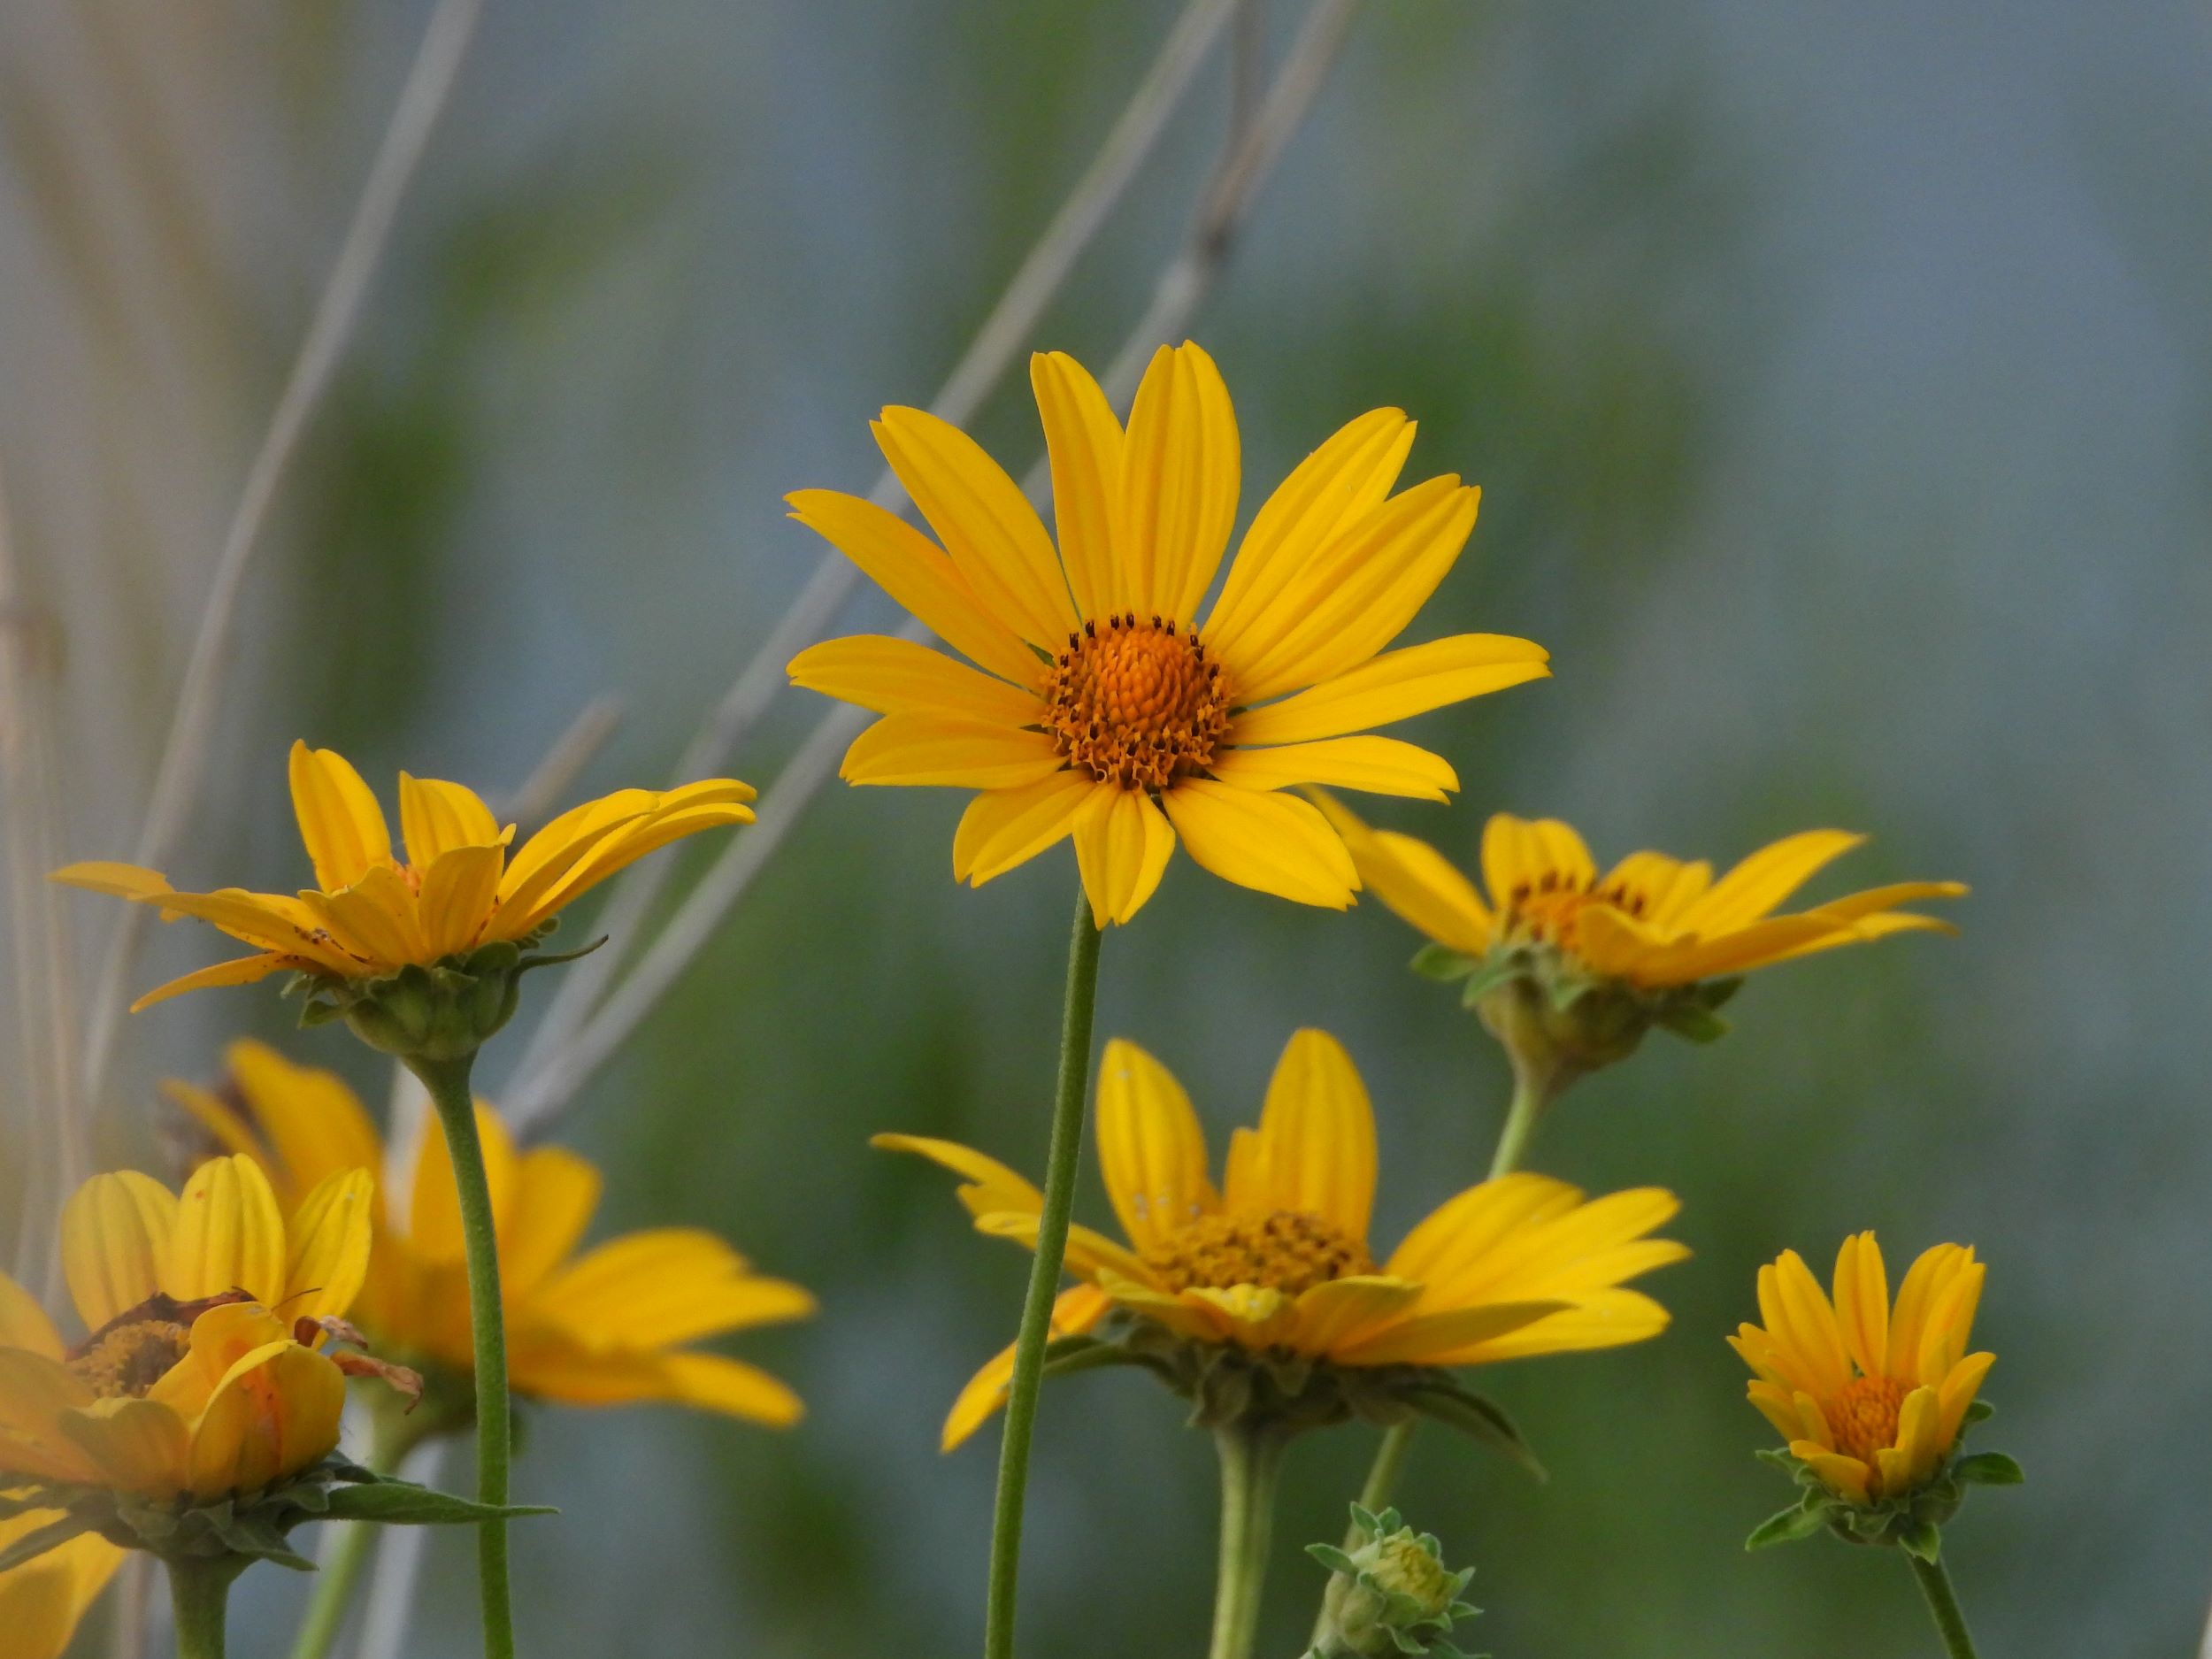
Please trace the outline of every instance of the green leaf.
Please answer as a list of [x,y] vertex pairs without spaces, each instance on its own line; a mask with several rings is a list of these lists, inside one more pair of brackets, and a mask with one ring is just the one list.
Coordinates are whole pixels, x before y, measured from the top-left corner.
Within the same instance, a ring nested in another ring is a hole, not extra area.
[[1897,1545],[1909,1554],[1930,1564],[1937,1563],[1940,1548],[1940,1533],[1939,1528],[1931,1524],[1921,1523],[1900,1533],[1896,1539]]
[[1414,972],[1426,978],[1441,982],[1455,981],[1475,972],[1481,965],[1480,962],[1447,946],[1432,942],[1424,946],[1413,957],[1409,965]]
[[458,1525],[558,1512],[547,1506],[492,1506],[403,1481],[385,1480],[371,1485],[349,1486],[332,1490],[325,1518],[399,1525]]
[[1752,1551],[1800,1540],[1810,1535],[1824,1526],[1825,1517],[1822,1508],[1801,1503],[1779,1511],[1756,1528],[1746,1540],[1745,1550]]
[[1961,1458],[1952,1466],[1952,1477],[1962,1483],[1996,1486],[2021,1485],[2024,1480],[2024,1474],[2016,1459],[2000,1452],[1990,1451],[1973,1454]]
[[4,1572],[35,1558],[91,1529],[87,1522],[73,1515],[65,1515],[58,1520],[27,1533],[0,1551],[0,1572]]
[[1437,1421],[1506,1453],[1538,1480],[1548,1480],[1548,1475],[1502,1409],[1483,1396],[1444,1382],[1408,1392],[1406,1402]]

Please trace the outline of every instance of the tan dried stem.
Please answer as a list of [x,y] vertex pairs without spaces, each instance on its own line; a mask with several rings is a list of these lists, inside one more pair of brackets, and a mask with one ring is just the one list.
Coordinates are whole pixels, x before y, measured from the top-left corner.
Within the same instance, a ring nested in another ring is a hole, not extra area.
[[[510,1125],[519,1136],[541,1133],[664,995],[742,895],[835,768],[837,756],[870,717],[863,710],[841,705],[826,711],[761,801],[757,823],[732,841],[614,990],[587,1019],[548,1025],[549,1039],[504,1094]],[[1163,274],[1143,319],[1126,339],[1102,382],[1110,397],[1125,405],[1154,349],[1182,332],[1219,272],[1254,198],[1312,105],[1340,52],[1358,0],[1321,0],[1310,15],[1248,127],[1233,127],[1191,234]],[[1048,471],[1040,461],[1024,482],[1032,501],[1042,501]],[[925,639],[927,631],[910,620],[902,637]]]

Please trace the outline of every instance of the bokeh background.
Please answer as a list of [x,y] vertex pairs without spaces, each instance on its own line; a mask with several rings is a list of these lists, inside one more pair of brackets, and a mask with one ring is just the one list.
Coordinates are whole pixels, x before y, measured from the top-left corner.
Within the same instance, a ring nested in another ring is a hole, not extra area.
[[[1461,471],[1487,490],[1472,548],[1418,627],[1523,633],[1553,648],[1557,679],[1418,721],[1466,786],[1454,807],[1376,810],[1464,853],[1491,810],[1567,815],[1609,856],[1644,843],[1724,858],[1813,823],[1875,833],[1832,882],[1965,878],[1964,935],[1836,954],[1756,979],[1717,1048],[1664,1040],[1578,1090],[1539,1141],[1537,1164],[1593,1187],[1671,1186],[1696,1257],[1656,1281],[1677,1325],[1653,1345],[1490,1374],[1553,1471],[1543,1489],[1477,1448],[1427,1435],[1405,1502],[1479,1575],[1479,1645],[1505,1655],[1932,1652],[1907,1576],[1886,1558],[1822,1545],[1745,1557],[1741,1536],[1786,1498],[1721,1333],[1748,1312],[1756,1263],[1872,1225],[1895,1253],[1966,1239],[1990,1259],[1991,1430],[2032,1484],[1975,1502],[1950,1548],[1988,1652],[2188,1653],[2211,1597],[2211,1122],[2204,1081],[2212,710],[2211,411],[2212,62],[2202,10],[2161,0],[1530,5],[1375,0],[1195,325],[1239,399],[1251,510],[1264,486],[1343,418],[1388,401],[1421,418],[1414,472]],[[883,402],[925,402],[1125,98],[1175,8],[871,0],[492,0],[328,403],[288,479],[247,601],[211,779],[178,879],[294,882],[281,749],[301,733],[362,764],[511,786],[593,695],[618,695],[627,718],[583,783],[655,781],[822,554],[780,509],[786,488],[872,480],[866,419]],[[879,1127],[947,1133],[1041,1165],[1071,858],[1063,850],[977,894],[949,879],[954,795],[832,788],[662,1010],[558,1129],[608,1169],[607,1226],[696,1222],[822,1294],[820,1319],[736,1345],[798,1384],[812,1415],[788,1436],[667,1411],[538,1414],[520,1490],[564,1507],[518,1546],[529,1652],[962,1653],[977,1643],[992,1452],[933,1449],[951,1392],[1011,1330],[1025,1258],[969,1233],[939,1174],[865,1149]],[[51,650],[70,854],[122,856],[134,833],[221,531],[428,11],[409,3],[17,0],[0,16],[0,444],[28,616]],[[1217,1137],[1249,1115],[1287,1033],[1312,1022],[1347,1040],[1381,1112],[1384,1240],[1479,1172],[1499,1117],[1503,1067],[1450,995],[1405,972],[1412,935],[1375,904],[1338,918],[1233,890],[1179,861],[1138,925],[1108,940],[1101,1032],[1137,1037],[1183,1076]],[[1053,1387],[1042,1418],[1023,1611],[1030,1650],[1069,1658],[1200,1650],[1213,1554],[1211,1449],[1141,1377],[1107,1372]],[[1184,231],[1232,102],[1217,61],[1035,342],[1105,358]],[[157,1157],[155,1079],[210,1073],[224,1040],[252,1030],[382,1094],[386,1081],[339,1033],[288,1034],[273,998],[231,991],[139,1017],[96,1123],[103,1161]],[[1295,1455],[1263,1652],[1295,1652],[1322,1578],[1296,1547],[1335,1533],[1371,1441],[1342,1430]],[[474,1652],[470,1550],[433,1545],[414,1653]],[[302,1586],[267,1571],[242,1592],[238,1650],[279,1652]],[[820,709],[792,691],[736,763],[764,784]],[[1018,472],[1037,438],[1018,373],[976,429]],[[6,1232],[38,1181],[19,1105],[7,1107]],[[181,929],[159,940],[140,982],[209,959]],[[81,970],[111,918],[83,899]],[[494,1094],[522,1033],[488,1055]],[[888,623],[871,593],[843,620]]]

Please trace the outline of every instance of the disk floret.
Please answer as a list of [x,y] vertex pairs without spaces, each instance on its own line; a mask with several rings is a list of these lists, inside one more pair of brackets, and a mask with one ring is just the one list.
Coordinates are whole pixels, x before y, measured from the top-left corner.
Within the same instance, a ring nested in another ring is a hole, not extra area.
[[1229,728],[1228,704],[1218,664],[1210,659],[1196,631],[1156,617],[1142,622],[1133,613],[1118,613],[1072,632],[1046,675],[1047,724],[1060,756],[1095,781],[1115,783],[1125,790],[1167,788],[1179,777],[1205,772]]

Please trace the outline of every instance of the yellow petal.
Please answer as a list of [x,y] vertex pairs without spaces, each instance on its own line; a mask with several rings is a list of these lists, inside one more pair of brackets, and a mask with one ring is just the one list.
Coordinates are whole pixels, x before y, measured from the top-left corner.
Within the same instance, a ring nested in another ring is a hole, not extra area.
[[280,1186],[295,1194],[302,1194],[328,1176],[357,1168],[380,1171],[385,1163],[384,1147],[361,1101],[335,1072],[294,1064],[269,1045],[242,1040],[226,1048],[225,1058],[232,1077],[284,1174]]
[[1760,1307],[1764,1325],[1779,1347],[1794,1358],[1811,1393],[1824,1399],[1839,1394],[1851,1377],[1849,1360],[1832,1304],[1808,1267],[1795,1251],[1786,1251],[1773,1264],[1761,1270],[1758,1281]]
[[1548,651],[1530,641],[1502,635],[1471,633],[1383,653],[1350,670],[1293,695],[1248,710],[1237,718],[1232,740],[1240,743],[1265,744],[1303,741],[1363,731],[1549,675]]
[[1041,685],[1042,666],[1014,630],[987,610],[951,560],[916,528],[899,517],[857,497],[826,490],[804,490],[786,496],[795,518],[828,540],[895,601],[952,647],[984,668],[1018,685]]
[[1234,523],[1240,477],[1239,437],[1229,396],[1212,358],[1193,342],[1157,350],[1134,396],[1124,449],[1122,527],[1126,602],[1141,618],[1161,617],[1188,625],[1212,581]]
[[1233,748],[1217,757],[1210,771],[1222,780],[1247,789],[1272,790],[1302,784],[1325,785],[1443,803],[1458,786],[1456,772],[1443,758],[1409,743],[1381,736],[1357,735],[1262,748]]
[[840,775],[853,785],[930,785],[1001,790],[1029,784],[1064,768],[1051,739],[1041,733],[951,719],[938,715],[887,715],[860,734],[847,751]]
[[1708,935],[1743,926],[1765,916],[1827,864],[1863,842],[1865,836],[1832,830],[1817,830],[1786,837],[1749,856],[1719,879],[1683,918],[1683,926]]
[[1218,656],[1258,657],[1302,618],[1300,606],[1285,599],[1340,531],[1381,505],[1395,481],[1415,435],[1415,426],[1396,408],[1373,410],[1347,424],[1304,459],[1261,507],[1239,548],[1219,598],[1204,626],[1203,637]]
[[1645,983],[1657,985],[1689,983],[1697,979],[1747,972],[1801,953],[1824,941],[1852,937],[1851,928],[1867,926],[1858,923],[1842,930],[1810,914],[1770,918],[1703,940],[1692,939],[1667,947],[1647,958],[1639,970]]
[[1347,844],[1361,882],[1390,910],[1429,938],[1466,956],[1479,958],[1487,954],[1495,937],[1493,918],[1473,885],[1431,846],[1410,836],[1371,829],[1333,797],[1318,789],[1306,792]]
[[[1150,1269],[1134,1252],[1094,1230],[1078,1224],[1069,1228],[1064,1257],[1066,1271],[1073,1276],[1102,1283],[1108,1277],[1141,1284],[1153,1278]],[[1033,1251],[1040,1224],[1039,1212],[1026,1209],[976,1216],[976,1230],[987,1236],[1009,1240]]]
[[187,1355],[151,1386],[146,1397],[172,1409],[190,1423],[201,1415],[216,1391],[242,1361],[287,1345],[291,1340],[289,1322],[257,1303],[222,1302],[200,1314],[192,1325]]
[[1372,1109],[1362,1079],[1342,1044],[1325,1032],[1303,1028],[1291,1037],[1271,1077],[1251,1159],[1225,1195],[1233,1211],[1292,1210],[1319,1216],[1363,1243],[1371,1217],[1376,1181],[1377,1153]]
[[1192,1220],[1217,1210],[1219,1202],[1210,1181],[1204,1135],[1183,1087],[1161,1063],[1132,1042],[1116,1038],[1107,1043],[1101,1064],[1098,1088],[1098,1139],[1102,1170],[1110,1199],[1126,1235],[1141,1251],[1161,1246]]
[[1079,872],[1097,927],[1129,921],[1156,891],[1175,846],[1174,832],[1149,795],[1139,790],[1117,790],[1106,799],[1105,809],[1079,815],[1073,828]]
[[870,1146],[881,1149],[908,1152],[927,1158],[961,1176],[966,1184],[958,1192],[962,1201],[974,1215],[1025,1209],[1041,1211],[1043,1194],[1033,1184],[1002,1163],[957,1143],[933,1138],[882,1133],[871,1138]]
[[1562,1353],[1593,1351],[1648,1340],[1665,1331],[1671,1321],[1667,1310],[1651,1297],[1632,1290],[1615,1289],[1580,1297],[1572,1307],[1499,1336],[1439,1355],[1430,1363],[1448,1366],[1479,1365]]
[[1572,1211],[1583,1202],[1581,1190],[1552,1178],[1524,1171],[1486,1181],[1463,1191],[1437,1209],[1414,1228],[1390,1257],[1385,1271],[1392,1276],[1425,1282],[1443,1293],[1463,1299],[1497,1278],[1494,1264],[1506,1241],[1538,1225]]
[[281,956],[305,959],[338,974],[358,973],[363,964],[323,933],[324,918],[300,900],[285,895],[256,894],[239,889],[222,889],[208,895],[169,893],[159,901],[165,910],[204,920],[229,935]]
[[365,1279],[371,1256],[373,1176],[365,1167],[328,1176],[309,1193],[292,1217],[289,1227],[289,1255],[282,1293],[276,1304],[288,1318],[340,1317],[348,1311]]
[[741,1361],[713,1354],[681,1352],[662,1356],[662,1364],[668,1381],[667,1401],[777,1427],[788,1427],[799,1422],[804,1415],[803,1402],[793,1389],[768,1373]]
[[[1010,1344],[980,1369],[961,1392],[943,1427],[941,1449],[949,1453],[967,1439],[1003,1404],[1013,1368],[1014,1347]],[[1054,1304],[1049,1330],[1052,1339],[1087,1333],[1115,1305],[1106,1292],[1085,1284],[1063,1291]]]
[[59,1362],[30,1351],[0,1348],[0,1469],[8,1471],[0,1480],[16,1475],[42,1476],[66,1483],[96,1481],[97,1472],[84,1453],[67,1438],[61,1426],[65,1414],[92,1403],[91,1391]]
[[1596,864],[1581,838],[1571,826],[1557,819],[1526,820],[1502,812],[1486,822],[1481,842],[1480,862],[1492,904],[1502,911],[1510,907],[1517,895],[1556,890],[1584,891],[1594,884]]
[[474,792],[457,783],[413,778],[403,771],[399,777],[403,833],[409,861],[415,868],[427,870],[444,854],[461,849],[503,846],[512,834],[511,827],[503,833],[491,810]]
[[[696,793],[672,791],[663,795],[656,807],[606,833],[573,860],[557,879],[543,884],[527,902],[519,898],[503,908],[486,933],[494,938],[518,938],[600,883],[644,856],[676,841],[706,830],[752,823],[756,815],[745,800],[710,798]],[[740,784],[747,800],[751,789]]]
[[1125,541],[1120,528],[1125,434],[1101,388],[1084,368],[1065,354],[1055,352],[1033,355],[1029,369],[1049,457],[1059,550],[1079,615],[1093,620],[1138,605],[1133,588],[1125,588],[1118,551]]
[[373,869],[388,867],[392,861],[389,834],[381,810],[357,771],[334,750],[312,750],[303,741],[296,741],[289,756],[290,790],[300,832],[315,870],[317,887],[328,893],[352,886]]
[[1448,475],[1414,486],[1342,533],[1286,591],[1282,602],[1303,611],[1265,651],[1249,656],[1248,642],[1222,652],[1235,696],[1243,703],[1260,703],[1286,691],[1321,684],[1365,663],[1398,637],[1455,561],[1475,523],[1480,492]]
[[599,1171],[587,1160],[565,1148],[545,1147],[525,1153],[516,1171],[513,1212],[503,1240],[501,1269],[503,1286],[510,1300],[523,1301],[570,1256],[581,1238],[598,1203],[603,1184]]
[[1985,1264],[1970,1260],[1932,1301],[1920,1344],[1917,1379],[1925,1384],[1939,1385],[1964,1357],[1985,1274]]
[[1570,1308],[1571,1304],[1555,1300],[1524,1302],[1501,1302],[1447,1310],[1399,1320],[1370,1335],[1337,1349],[1333,1356],[1342,1363],[1357,1365],[1439,1363],[1437,1357],[1496,1340]]
[[1349,907],[1359,882],[1346,847],[1311,803],[1279,794],[1256,793],[1200,778],[1179,780],[1161,800],[1169,818],[1194,862],[1224,879],[1301,902],[1340,910]]
[[698,1228],[659,1228],[625,1235],[591,1249],[544,1283],[539,1300],[566,1326],[603,1337],[605,1345],[641,1348],[668,1347],[731,1330],[803,1317],[814,1311],[814,1299],[800,1286],[750,1274],[744,1259],[718,1237]]
[[422,940],[431,960],[469,951],[483,939],[495,911],[504,861],[503,849],[496,845],[457,848],[442,852],[423,874],[418,908]]
[[370,871],[354,886],[332,893],[303,889],[301,902],[349,954],[381,969],[433,961],[421,925],[419,897],[408,880],[394,869],[380,868]]
[[1079,624],[1056,556],[1041,523],[1018,486],[975,442],[956,427],[921,410],[887,407],[873,430],[884,454],[977,599],[998,621],[1036,645],[1058,648]]
[[1702,861],[1686,862],[1651,850],[1640,850],[1625,856],[1597,885],[1596,891],[1613,903],[1632,908],[1634,920],[1660,937],[1671,937],[1680,930],[1680,917],[1710,887],[1710,865]]
[[1420,1285],[1384,1276],[1364,1275],[1337,1279],[1310,1287],[1295,1300],[1295,1327],[1289,1344],[1298,1352],[1329,1356],[1356,1342],[1409,1310],[1423,1292]]
[[977,795],[965,809],[956,833],[953,853],[955,878],[979,886],[1021,864],[1064,840],[1090,814],[1106,811],[1118,791],[1118,786],[1100,784],[1071,771],[1063,771],[1013,788],[987,790]]
[[175,1230],[160,1263],[160,1290],[180,1302],[191,1302],[241,1289],[265,1306],[280,1305],[285,1291],[287,1262],[286,1233],[280,1208],[265,1175],[251,1158],[234,1156],[210,1160],[195,1171],[177,1201]]
[[1819,1475],[1832,1491],[1862,1505],[1870,1502],[1872,1471],[1861,1460],[1831,1451],[1812,1441],[1793,1442],[1789,1449]]
[[1964,1356],[1943,1380],[1939,1388],[1939,1416],[1936,1432],[1940,1445],[1946,1450],[1958,1440],[1966,1413],[1995,1358],[1993,1354],[1983,1352]]
[[104,1483],[125,1492],[166,1498],[187,1486],[190,1432],[183,1418],[167,1404],[143,1398],[115,1397],[102,1399],[62,1417],[61,1428],[98,1468]]
[[337,1448],[345,1392],[343,1377],[329,1358],[288,1342],[242,1359],[216,1391],[192,1435],[188,1487],[201,1499],[213,1500],[233,1491],[256,1489],[307,1468]]
[[920,642],[878,635],[857,635],[826,641],[794,657],[787,670],[793,683],[879,713],[923,713],[986,724],[1018,726],[1037,723],[1042,709],[1034,691],[986,674]]
[[48,878],[49,881],[140,902],[159,897],[173,890],[166,879],[157,872],[128,864],[108,861],[81,861],[51,872]]
[[30,1293],[4,1273],[0,1273],[0,1348],[27,1351],[58,1362],[64,1356],[64,1345],[50,1318]]
[[[7,1632],[11,1659],[62,1659],[81,1619],[124,1560],[126,1552],[95,1534],[84,1533],[0,1576],[0,1629]],[[0,1549],[63,1517],[57,1510],[30,1510],[0,1524]]]
[[1846,1238],[1839,1251],[1833,1279],[1835,1309],[1849,1354],[1863,1375],[1878,1377],[1886,1373],[1889,1305],[1885,1265],[1871,1231]]
[[60,1222],[64,1273],[77,1310],[88,1329],[97,1329],[162,1290],[162,1271],[177,1223],[177,1200],[165,1187],[142,1173],[127,1171],[96,1176],[79,1188],[64,1209]]

